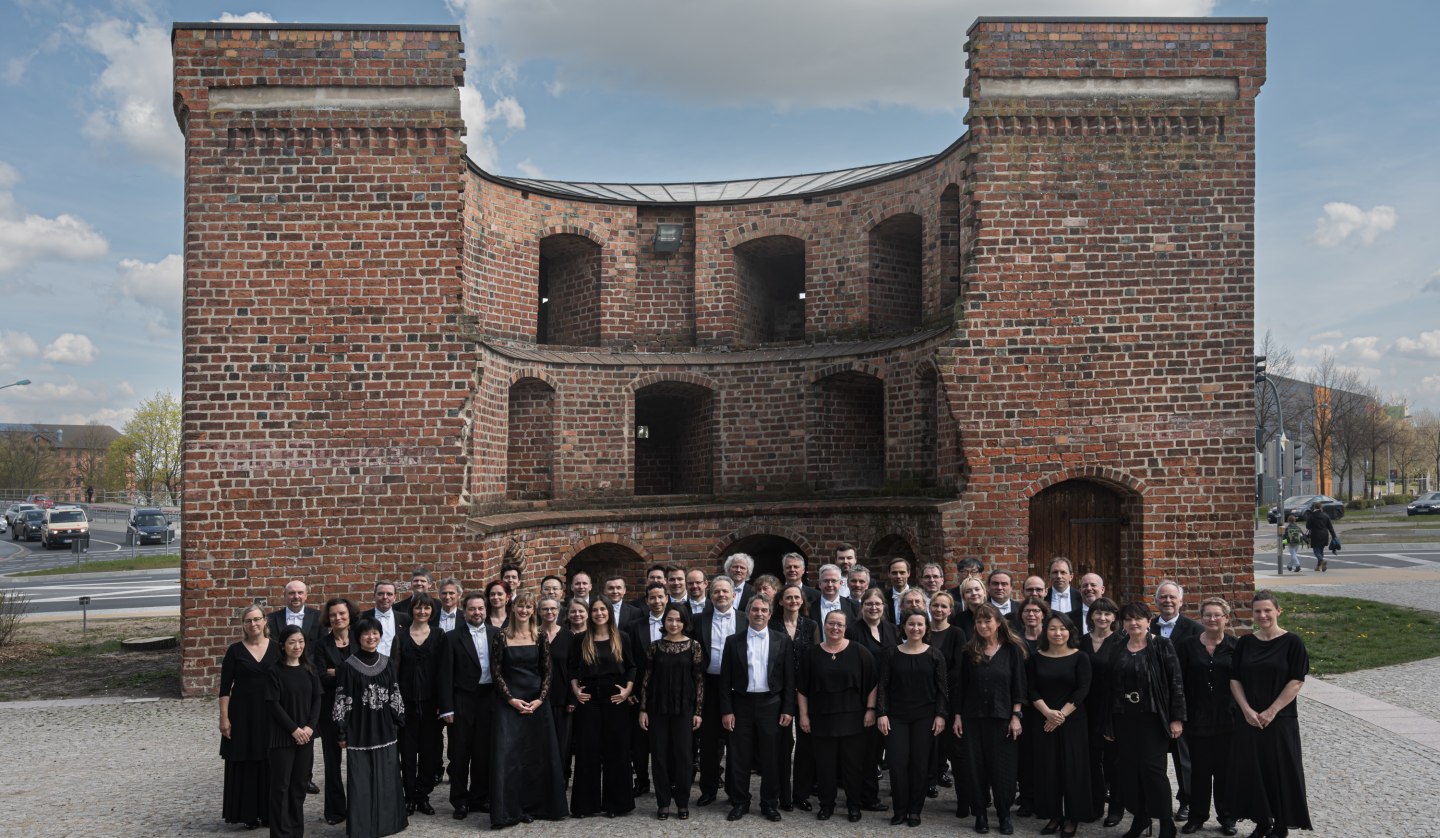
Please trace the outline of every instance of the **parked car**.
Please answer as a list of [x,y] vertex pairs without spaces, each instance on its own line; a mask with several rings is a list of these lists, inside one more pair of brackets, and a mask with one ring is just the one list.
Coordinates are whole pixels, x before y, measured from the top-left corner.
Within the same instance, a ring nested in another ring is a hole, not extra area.
[[1417,498],[1407,506],[1407,516],[1431,514],[1440,514],[1440,492],[1430,492]]
[[127,544],[142,545],[148,543],[169,543],[173,538],[172,526],[161,509],[150,507],[139,507],[131,510],[127,526]]
[[89,533],[89,522],[84,510],[76,506],[55,506],[45,511],[45,516],[40,528],[41,543],[47,550],[56,547],[65,546],[76,540],[88,541]]
[[4,515],[7,526],[11,527],[15,526],[21,513],[27,510],[38,508],[33,504],[18,502],[10,505],[6,510]]
[[27,502],[33,504],[38,507],[44,509],[48,509],[53,507],[54,503],[47,495],[41,494],[33,494],[27,497]]
[[1277,524],[1286,516],[1294,514],[1300,520],[1307,513],[1315,501],[1320,502],[1324,511],[1332,520],[1342,518],[1345,512],[1345,507],[1344,503],[1326,495],[1303,495],[1286,498],[1284,502],[1284,511],[1283,516],[1276,507],[1271,507],[1267,516],[1269,523]]
[[16,523],[12,529],[12,540],[22,540],[29,541],[38,539],[40,535],[40,528],[44,521],[45,511],[41,509],[36,508],[24,511],[17,519]]

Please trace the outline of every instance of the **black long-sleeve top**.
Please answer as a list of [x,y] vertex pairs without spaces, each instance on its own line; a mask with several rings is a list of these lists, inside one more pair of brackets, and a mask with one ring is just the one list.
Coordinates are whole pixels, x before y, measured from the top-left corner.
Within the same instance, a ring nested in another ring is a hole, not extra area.
[[338,672],[333,715],[338,738],[357,750],[377,749],[396,743],[399,729],[405,724],[405,709],[392,661],[387,657],[373,653],[358,652],[348,659]]
[[1027,660],[1026,673],[1029,703],[1033,706],[1035,702],[1042,700],[1052,710],[1061,710],[1068,703],[1081,710],[1092,686],[1092,676],[1089,658],[1082,652],[1077,651],[1069,655],[1054,658],[1039,653]]
[[297,747],[292,734],[297,729],[307,727],[313,731],[318,730],[322,691],[319,678],[312,668],[306,665],[288,666],[281,664],[272,668],[266,698],[272,723],[270,727],[269,747]]
[[617,661],[608,640],[595,643],[595,661],[591,663],[585,661],[583,635],[577,635],[571,645],[568,669],[570,679],[585,685],[590,683],[609,682],[619,687],[634,683],[637,672],[636,654],[626,634],[619,635],[621,641],[623,660]]
[[397,675],[401,691],[407,706],[414,707],[434,702],[440,658],[444,651],[444,634],[432,623],[428,636],[423,643],[417,643],[411,635],[410,627],[398,630],[392,646],[392,657],[398,664]]
[[942,653],[932,645],[923,652],[910,655],[897,646],[888,650],[880,658],[876,708],[877,717],[888,716],[892,721],[913,722],[935,717],[948,717],[949,697],[948,670]]
[[[1144,649],[1138,652],[1131,652],[1128,647],[1128,639],[1124,639],[1113,648],[1111,661],[1112,683],[1111,695],[1106,712],[1107,719],[1116,714],[1147,712],[1158,714],[1166,723],[1186,720],[1186,705],[1182,677],[1178,660],[1171,642],[1163,637],[1150,636]],[[1129,700],[1138,692],[1138,701]]]
[[689,638],[679,643],[666,640],[662,637],[647,649],[648,664],[641,682],[640,705],[646,713],[688,716],[700,715],[703,709],[704,695],[705,653],[698,641]]
[[1228,733],[1231,729],[1235,706],[1229,683],[1233,672],[1233,658],[1237,643],[1234,637],[1225,634],[1216,646],[1214,655],[1210,654],[1199,636],[1190,637],[1176,645],[1175,649],[1183,681],[1186,710],[1186,734],[1194,736],[1212,736]]
[[961,653],[960,698],[955,704],[961,716],[984,718],[1010,718],[1015,705],[1023,705],[1028,697],[1022,653],[1012,644],[1004,643],[991,658],[975,662],[967,651]]

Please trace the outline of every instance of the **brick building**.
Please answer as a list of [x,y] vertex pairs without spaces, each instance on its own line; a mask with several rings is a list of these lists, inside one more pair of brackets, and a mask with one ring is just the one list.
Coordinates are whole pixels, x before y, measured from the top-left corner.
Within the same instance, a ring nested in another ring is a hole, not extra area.
[[1263,19],[981,19],[968,31],[967,133],[936,156],[834,173],[705,184],[595,184],[512,179],[481,171],[464,158],[458,94],[462,45],[454,27],[177,23],[173,35],[177,116],[186,137],[184,376],[184,687],[194,693],[211,687],[239,605],[277,594],[288,576],[306,575],[316,595],[368,597],[371,583],[419,564],[478,585],[506,559],[522,562],[528,580],[567,569],[619,570],[638,582],[647,563],[663,560],[711,568],[741,549],[770,569],[792,548],[818,561],[844,540],[868,556],[975,557],[1010,569],[1040,568],[1060,552],[1103,574],[1117,597],[1140,596],[1162,577],[1179,576],[1199,594],[1238,597],[1251,586],[1254,106],[1266,69]]

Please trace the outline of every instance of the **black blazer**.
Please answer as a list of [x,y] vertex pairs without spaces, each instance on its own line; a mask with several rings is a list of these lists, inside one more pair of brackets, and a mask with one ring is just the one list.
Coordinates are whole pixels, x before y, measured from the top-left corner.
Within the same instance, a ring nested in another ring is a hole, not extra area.
[[[303,619],[301,627],[307,645],[307,649],[317,643],[322,635],[322,631],[320,623],[320,613],[318,609],[306,607],[303,611]],[[287,625],[285,613],[289,609],[283,608],[272,612],[267,617],[267,623],[271,638],[278,639],[280,633]]]
[[[636,621],[641,619],[648,613],[648,609],[637,607],[628,602],[622,602],[620,605],[620,612],[619,617],[616,621],[617,627],[623,632],[628,631],[630,626]],[[612,616],[615,610],[612,607]]]
[[[710,661],[712,632],[715,610],[712,602],[702,613],[693,617],[690,624],[689,634],[701,643],[703,655],[703,668],[708,671]],[[734,620],[737,631],[743,631],[748,625],[748,621],[737,608],[732,607],[731,613]]]
[[[1077,631],[1082,632],[1086,630],[1083,626],[1083,600],[1078,589],[1072,586],[1070,590],[1070,600],[1071,608],[1066,613],[1076,627]],[[1046,590],[1044,597],[1047,606],[1051,606],[1053,587]]]
[[649,626],[650,615],[647,608],[641,615],[640,619],[632,621],[632,623],[623,630],[629,641],[629,649],[633,651],[637,670],[636,674],[637,694],[639,685],[643,679],[649,658],[648,651],[651,645]]
[[847,637],[863,646],[878,661],[880,655],[890,648],[896,647],[900,643],[896,623],[883,619],[877,624],[881,640],[877,643],[862,619],[856,619],[847,630]]
[[[848,616],[847,627],[852,626],[860,619],[860,611],[858,606],[853,600],[839,595],[840,610],[844,611]],[[809,617],[820,626],[823,638],[823,622],[821,618],[821,598],[818,595],[810,607]]]
[[[1182,641],[1192,637],[1198,636],[1203,633],[1203,626],[1197,621],[1182,614],[1178,616],[1169,641],[1176,646]],[[1159,616],[1152,619],[1149,633],[1154,636],[1161,636],[1159,621]]]
[[[807,616],[813,619],[817,619],[818,605],[820,598],[820,591],[816,588],[801,583],[801,588],[802,594],[809,609]],[[780,610],[777,601],[776,606],[776,611]],[[782,583],[782,590],[785,585],[790,583]]]
[[[790,640],[784,633],[767,628],[769,636],[769,649],[767,659],[767,678],[769,690],[766,695],[779,697],[781,701],[781,714],[794,716],[796,709],[795,664]],[[748,659],[749,627],[748,622],[726,641],[722,661],[718,704],[721,715],[733,714],[735,693],[746,695],[748,688]]]
[[[445,647],[441,650],[436,685],[436,702],[440,716],[454,713],[457,708],[480,691],[481,668],[478,651],[467,624],[443,635]],[[487,623],[485,629],[493,685],[499,663],[499,632]]]
[[[397,635],[401,628],[405,628],[409,626],[412,621],[410,615],[401,611],[396,607],[392,607],[392,611],[396,616],[396,627]],[[375,610],[373,607],[364,611],[360,615],[360,619],[370,618],[375,619]]]

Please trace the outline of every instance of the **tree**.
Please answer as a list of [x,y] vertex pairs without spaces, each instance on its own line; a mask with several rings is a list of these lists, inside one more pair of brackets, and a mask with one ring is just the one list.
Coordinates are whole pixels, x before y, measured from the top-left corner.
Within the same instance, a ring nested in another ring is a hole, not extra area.
[[1338,477],[1350,471],[1351,464],[1359,449],[1358,435],[1354,433],[1353,413],[1363,401],[1355,392],[1361,387],[1358,376],[1337,366],[1333,356],[1327,352],[1307,377],[1306,393],[1295,401],[1302,415],[1304,437],[1315,460],[1315,472],[1320,491],[1335,494],[1337,490],[1327,486],[1330,476]]
[[124,492],[132,487],[133,467],[135,450],[133,442],[130,437],[122,435],[114,440],[106,451],[103,476],[103,490],[111,492]]
[[98,422],[91,422],[77,432],[74,440],[78,452],[71,467],[71,485],[78,485],[87,496],[103,488],[108,447],[105,443],[108,436],[107,429]]
[[[1272,379],[1292,377],[1294,365],[1293,354],[1267,330],[1263,338],[1256,348],[1256,355],[1266,357],[1266,375]],[[1261,435],[1259,440],[1261,450],[1266,450],[1271,440],[1279,433],[1280,429],[1275,399],[1271,394],[1268,386],[1257,382],[1256,403],[1257,425]],[[1293,416],[1287,427],[1294,424]],[[1277,388],[1276,393],[1283,392]]]
[[153,496],[160,488],[170,493],[172,497],[178,495],[181,464],[180,456],[181,422],[181,411],[179,403],[169,392],[161,392],[141,403],[132,419],[125,425],[124,434],[133,446],[133,470],[136,487],[148,496]]
[[0,434],[0,485],[24,495],[33,492],[53,492],[64,483],[63,467],[55,453],[53,443],[36,428],[29,426],[20,426]]
[[1427,471],[1433,466],[1427,486],[1427,491],[1440,491],[1440,414],[1426,410],[1419,415],[1415,423],[1418,450],[1427,462],[1426,467]]

